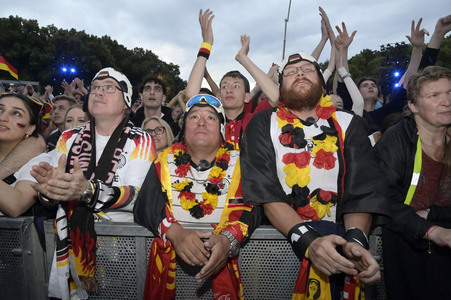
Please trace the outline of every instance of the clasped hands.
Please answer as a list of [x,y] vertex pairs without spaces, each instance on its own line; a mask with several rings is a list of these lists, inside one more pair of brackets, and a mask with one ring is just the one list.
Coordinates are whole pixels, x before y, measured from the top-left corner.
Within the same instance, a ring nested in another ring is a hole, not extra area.
[[38,192],[53,200],[62,201],[70,201],[79,199],[80,195],[86,190],[87,182],[81,169],[80,164],[77,157],[74,161],[74,173],[65,173],[66,159],[66,155],[62,155],[59,159],[57,168],[53,167],[48,162],[42,162],[32,167],[31,175],[36,179],[37,183],[32,183],[32,187]]
[[176,223],[173,223],[168,230],[166,235],[173,245],[177,255],[186,263],[193,266],[203,266],[199,273],[195,274],[195,279],[200,282],[219,272],[226,263],[227,262],[230,245],[228,238],[222,235],[215,235],[210,232],[205,232],[193,229],[186,229]]
[[[381,276],[378,264],[370,252],[355,242],[348,242],[340,236],[336,235],[328,235],[315,239],[310,245],[308,251],[308,256],[312,263],[323,273],[329,276],[335,274],[342,273],[357,276],[360,281],[369,284],[374,283],[380,280]],[[343,255],[336,251],[336,246],[341,246]]]

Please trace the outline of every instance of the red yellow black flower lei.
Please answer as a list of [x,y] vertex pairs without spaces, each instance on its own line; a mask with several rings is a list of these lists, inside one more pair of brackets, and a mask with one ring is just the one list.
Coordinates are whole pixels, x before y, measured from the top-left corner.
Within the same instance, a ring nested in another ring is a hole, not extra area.
[[[313,165],[315,168],[329,170],[334,169],[336,159],[333,154],[338,151],[337,142],[337,134],[336,130],[325,126],[321,126],[323,133],[312,138],[313,146],[311,152],[306,150],[299,153],[286,153],[281,160],[285,163],[284,171],[286,175],[285,180],[287,184],[292,190],[290,196],[293,207],[304,220],[316,220],[321,219],[326,215],[331,216],[330,207],[336,203],[338,197],[336,193],[317,189],[311,193],[308,186],[311,180],[310,175],[310,161],[314,157]],[[306,148],[307,143],[301,120],[284,106],[280,106],[277,111],[277,115],[278,125],[282,132],[279,136],[279,141],[283,146],[298,149]],[[319,118],[327,120],[331,117],[336,110],[332,103],[329,96],[323,96],[319,104],[316,108],[316,113]]]
[[[194,218],[199,219],[207,215],[212,213],[217,206],[218,202],[218,196],[221,195],[220,186],[226,174],[230,160],[230,151],[233,150],[233,145],[226,143],[216,153],[215,165],[211,169],[205,187],[206,191],[202,193],[202,201],[197,200],[191,190],[193,183],[186,178],[182,181],[177,181],[173,183],[173,186],[179,193],[178,197],[183,209],[188,210]],[[180,178],[185,177],[190,169],[191,156],[186,151],[186,147],[181,143],[173,143],[172,150],[174,161],[177,167],[175,172]]]

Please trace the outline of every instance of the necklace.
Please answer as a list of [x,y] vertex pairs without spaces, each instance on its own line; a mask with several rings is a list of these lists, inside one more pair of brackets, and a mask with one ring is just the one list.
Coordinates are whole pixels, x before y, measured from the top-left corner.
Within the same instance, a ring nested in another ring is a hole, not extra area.
[[[313,146],[304,151],[297,153],[287,153],[283,156],[282,161],[284,163],[285,181],[290,188],[292,188],[292,192],[289,196],[293,207],[304,220],[316,220],[321,219],[326,215],[331,216],[330,208],[338,201],[338,194],[320,189],[310,192],[308,185],[311,181],[310,174],[311,169],[310,162],[313,157],[312,167],[319,169],[332,170],[335,166],[336,158],[334,155],[339,149],[337,145],[338,135],[337,131],[333,128],[321,126],[322,133],[312,138]],[[281,130],[279,137],[280,143],[285,147],[296,149],[301,149],[306,147],[308,143],[306,139],[302,121],[285,107],[281,106],[276,110],[278,125]],[[323,96],[319,104],[316,108],[316,113],[319,118],[326,120],[333,116],[335,112],[335,108],[330,100],[330,96]]]
[[[228,169],[230,160],[230,150],[233,150],[233,146],[226,142],[217,152],[215,158],[215,164],[211,169],[208,178],[202,183],[205,187],[205,192],[202,193],[202,202],[195,198],[195,194],[191,192],[193,182],[187,179],[174,181],[173,188],[179,192],[178,199],[179,197],[182,208],[190,212],[190,215],[197,219],[201,218],[212,213],[218,205],[218,197],[221,193],[220,186],[226,174],[226,170]],[[188,171],[192,174],[190,162],[191,158],[190,154],[186,153],[186,147],[181,143],[174,143],[171,149],[176,167],[175,173],[181,178],[186,177]]]

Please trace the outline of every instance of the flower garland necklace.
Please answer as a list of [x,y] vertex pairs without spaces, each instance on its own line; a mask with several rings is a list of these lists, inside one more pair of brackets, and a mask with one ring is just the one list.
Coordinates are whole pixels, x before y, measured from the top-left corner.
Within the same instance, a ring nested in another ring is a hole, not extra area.
[[[230,160],[230,151],[233,150],[233,145],[226,143],[216,152],[215,164],[211,169],[205,185],[205,192],[202,193],[202,201],[197,200],[194,193],[190,192],[194,183],[186,178],[183,181],[179,180],[173,183],[173,186],[179,193],[178,197],[182,206],[182,208],[190,212],[190,215],[197,219],[201,218],[212,213],[218,205],[218,196],[221,195],[220,186],[226,174],[226,170],[228,169]],[[181,178],[186,176],[191,167],[191,158],[190,154],[186,153],[186,147],[181,143],[174,143],[172,147],[172,151],[175,164],[177,166],[175,173]]]
[[[311,194],[307,185],[311,182],[310,173],[310,160],[314,157],[313,166],[320,169],[330,170],[334,168],[336,159],[333,154],[338,151],[337,140],[338,134],[334,128],[330,128],[325,126],[321,126],[322,133],[312,138],[313,145],[311,152],[307,150],[299,153],[286,153],[282,160],[285,164],[284,171],[286,175],[285,180],[287,184],[292,190],[290,196],[293,207],[304,220],[316,220],[321,219],[326,215],[331,216],[330,209],[338,199],[338,194],[320,189],[316,189]],[[277,111],[277,117],[278,125],[281,130],[279,137],[279,141],[283,146],[296,149],[301,149],[306,147],[307,143],[301,120],[284,106],[280,106]],[[322,96],[320,103],[316,108],[316,114],[321,119],[327,120],[335,113],[336,109],[330,101],[330,96]]]

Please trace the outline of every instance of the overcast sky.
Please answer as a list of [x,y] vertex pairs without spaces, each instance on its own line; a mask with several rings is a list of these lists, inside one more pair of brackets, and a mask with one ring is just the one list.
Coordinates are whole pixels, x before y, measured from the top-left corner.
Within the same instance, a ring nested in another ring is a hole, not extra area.
[[[251,40],[249,57],[263,70],[267,71],[273,62],[280,64],[282,58],[285,24],[290,0],[218,0],[214,1],[202,0],[135,0],[121,1],[117,0],[99,1],[88,0],[60,1],[41,0],[37,1],[23,0],[14,1],[3,1],[0,16],[5,17],[12,15],[37,20],[40,27],[54,24],[57,28],[83,30],[88,34],[99,36],[107,35],[130,49],[140,47],[152,51],[163,61],[179,65],[182,79],[187,80],[202,40],[198,18],[199,10],[209,8],[214,11],[213,31],[215,40],[210,58],[207,66],[214,80],[218,83],[225,72],[236,69],[248,74],[235,60],[235,56],[240,47],[240,34],[250,35]],[[332,26],[339,25],[342,21],[346,22],[349,32],[357,29],[357,34],[349,50],[349,57],[354,56],[364,49],[379,50],[382,44],[407,41],[405,36],[410,34],[411,21],[423,18],[423,25],[432,35],[437,19],[451,13],[451,5],[449,0],[378,0],[372,1],[358,0],[292,0],[289,20],[287,24],[286,47],[286,56],[299,50],[312,52],[321,38],[319,6],[323,7],[329,17]],[[330,47],[327,43],[319,60],[321,62],[327,61],[330,54]]]

